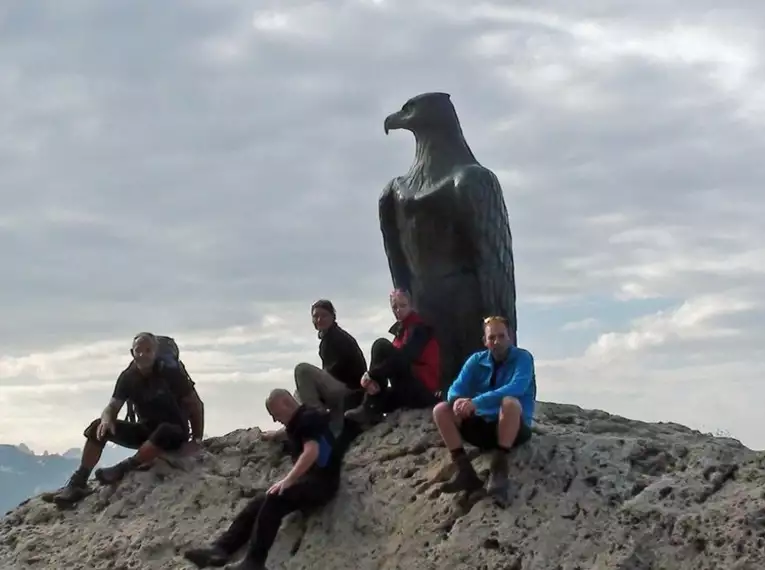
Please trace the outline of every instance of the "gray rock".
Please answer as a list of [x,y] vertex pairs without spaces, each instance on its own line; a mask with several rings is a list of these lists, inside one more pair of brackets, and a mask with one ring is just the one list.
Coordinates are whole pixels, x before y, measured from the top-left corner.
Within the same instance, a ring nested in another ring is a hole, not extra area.
[[[511,455],[514,502],[503,511],[481,496],[466,498],[438,494],[438,481],[448,478],[452,469],[427,412],[417,411],[392,414],[383,424],[364,434],[348,454],[341,492],[324,510],[305,518],[296,514],[285,521],[269,560],[269,570],[324,568],[328,569],[583,570],[704,570],[765,568],[765,513],[763,456],[728,438],[715,438],[675,424],[648,424],[567,405],[539,404],[534,439]],[[62,511],[36,497],[7,515],[0,523],[0,568],[7,570],[63,568],[74,570],[191,569],[179,554],[189,545],[207,541],[225,527],[245,502],[247,490],[272,482],[289,469],[290,461],[279,454],[279,445],[260,441],[260,431],[252,428],[208,440],[198,458],[183,465],[164,464],[146,472],[132,473],[117,489],[92,494],[76,510]],[[474,459],[479,474],[488,471],[488,456]]]

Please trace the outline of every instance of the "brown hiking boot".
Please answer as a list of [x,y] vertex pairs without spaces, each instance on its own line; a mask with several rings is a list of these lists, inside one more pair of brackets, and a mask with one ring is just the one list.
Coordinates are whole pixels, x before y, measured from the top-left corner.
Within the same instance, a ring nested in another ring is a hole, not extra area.
[[58,506],[63,507],[72,506],[88,496],[92,492],[87,483],[88,473],[82,470],[77,470],[70,478],[64,487],[55,494],[46,494],[43,500],[54,503]]
[[470,460],[466,455],[461,455],[455,462],[457,466],[457,473],[447,482],[440,488],[441,492],[449,494],[465,491],[469,493],[477,490],[483,488],[483,482],[476,473]]
[[227,563],[230,557],[228,553],[218,546],[214,546],[206,548],[191,549],[183,553],[184,558],[200,568],[213,567],[222,567]]
[[507,453],[498,450],[494,452],[490,468],[490,475],[487,490],[488,493],[498,505],[504,507],[509,501],[509,490],[510,486],[509,479],[508,458]]
[[363,426],[373,426],[383,421],[384,417],[383,413],[379,409],[379,397],[372,396],[368,394],[365,394],[362,404],[352,409],[345,412],[344,417],[350,421]]
[[139,463],[132,458],[131,458],[118,463],[113,466],[96,470],[94,473],[95,478],[103,485],[115,484],[122,480],[128,472],[139,467]]

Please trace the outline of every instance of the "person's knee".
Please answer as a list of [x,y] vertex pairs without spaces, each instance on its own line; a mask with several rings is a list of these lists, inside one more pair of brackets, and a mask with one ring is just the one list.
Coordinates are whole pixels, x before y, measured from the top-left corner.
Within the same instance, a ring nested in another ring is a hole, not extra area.
[[509,417],[514,418],[522,416],[522,406],[520,402],[517,398],[511,397],[503,397],[501,404],[501,413],[503,417]]
[[83,433],[86,439],[92,442],[100,444],[101,442],[99,441],[97,436],[98,428],[101,422],[101,418],[99,418],[92,421],[86,428]]
[[161,449],[167,451],[173,451],[181,447],[187,439],[187,435],[181,427],[177,425],[168,423],[161,423],[152,433],[149,439],[152,444]]
[[307,363],[303,362],[296,365],[294,371],[294,376],[297,387],[307,382],[311,382],[315,376],[316,368],[314,365]]
[[436,422],[443,421],[454,417],[454,416],[450,402],[439,402],[434,406],[433,411],[433,417]]
[[392,351],[396,350],[392,343],[388,339],[382,338],[377,338],[373,343],[371,347],[371,353],[372,359],[376,361],[387,358],[387,355],[391,354]]

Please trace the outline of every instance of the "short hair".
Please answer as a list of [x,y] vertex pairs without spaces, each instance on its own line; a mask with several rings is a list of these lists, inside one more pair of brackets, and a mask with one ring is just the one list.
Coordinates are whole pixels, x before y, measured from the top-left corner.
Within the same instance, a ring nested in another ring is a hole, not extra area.
[[395,288],[390,292],[389,296],[389,300],[393,301],[393,298],[400,295],[405,297],[410,304],[412,303],[412,298],[411,294],[407,291],[403,289],[399,288]]
[[501,316],[488,316],[483,319],[483,324],[484,328],[489,325],[496,323],[500,323],[504,325],[506,329],[510,332],[510,324],[509,320],[505,317]]
[[158,347],[159,343],[157,337],[153,333],[144,331],[145,332],[140,332],[133,337],[132,343],[133,347],[137,342],[144,341],[148,341],[154,348]]
[[311,305],[311,312],[317,308],[322,309],[329,312],[336,319],[336,312],[333,304],[330,300],[326,299],[320,299],[316,301]]
[[266,407],[270,412],[270,407],[273,402],[279,399],[284,398],[289,398],[294,400],[293,396],[288,390],[281,388],[274,388],[269,394],[267,398],[265,403]]

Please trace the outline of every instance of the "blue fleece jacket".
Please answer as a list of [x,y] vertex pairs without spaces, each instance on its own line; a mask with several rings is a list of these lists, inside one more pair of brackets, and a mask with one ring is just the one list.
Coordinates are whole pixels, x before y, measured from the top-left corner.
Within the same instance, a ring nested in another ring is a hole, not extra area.
[[476,408],[476,415],[494,419],[498,417],[502,399],[506,397],[513,397],[518,399],[522,407],[522,417],[527,426],[532,427],[536,398],[536,383],[533,357],[527,350],[511,346],[509,356],[499,367],[494,388],[489,385],[494,368],[494,362],[488,350],[475,353],[465,362],[458,376],[449,388],[447,398],[450,403],[459,398],[471,398]]

